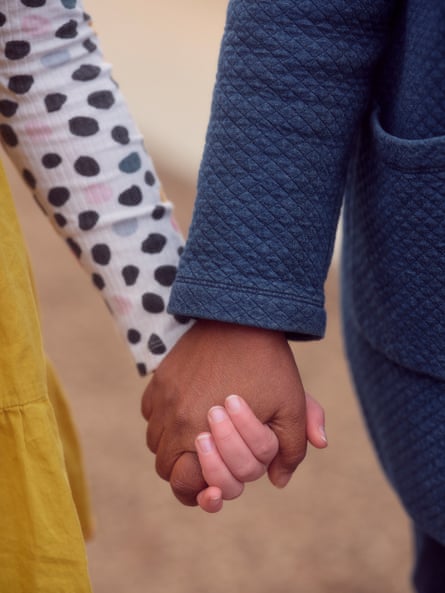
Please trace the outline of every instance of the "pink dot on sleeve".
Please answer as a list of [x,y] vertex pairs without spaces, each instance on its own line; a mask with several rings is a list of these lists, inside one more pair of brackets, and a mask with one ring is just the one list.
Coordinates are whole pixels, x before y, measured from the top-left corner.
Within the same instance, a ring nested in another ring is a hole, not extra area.
[[119,315],[125,315],[131,312],[132,308],[133,308],[132,304],[130,300],[124,297],[117,295],[118,296],[113,296],[109,298],[109,303],[112,309]]
[[52,130],[50,126],[40,125],[36,125],[33,124],[26,126],[25,131],[26,135],[30,138],[35,139],[46,139],[52,136]]
[[22,31],[27,34],[34,37],[42,36],[46,34],[51,31],[51,21],[48,19],[38,15],[26,15],[22,20]]
[[110,201],[113,197],[113,192],[112,188],[108,184],[102,183],[98,183],[89,186],[85,188],[85,194],[87,199],[89,203],[93,205],[97,205],[105,203]]

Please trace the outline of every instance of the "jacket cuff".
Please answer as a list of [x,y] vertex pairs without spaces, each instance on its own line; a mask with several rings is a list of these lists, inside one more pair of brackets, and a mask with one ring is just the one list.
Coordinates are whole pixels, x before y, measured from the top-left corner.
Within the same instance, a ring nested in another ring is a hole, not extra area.
[[206,281],[198,281],[185,277],[178,277],[173,287],[169,304],[168,311],[173,314],[195,318],[208,319],[285,332],[289,339],[297,339],[302,340],[319,339],[324,336],[326,324],[326,314],[322,303],[316,302],[307,298],[303,295],[285,293],[272,290],[262,290],[255,287],[236,286]]

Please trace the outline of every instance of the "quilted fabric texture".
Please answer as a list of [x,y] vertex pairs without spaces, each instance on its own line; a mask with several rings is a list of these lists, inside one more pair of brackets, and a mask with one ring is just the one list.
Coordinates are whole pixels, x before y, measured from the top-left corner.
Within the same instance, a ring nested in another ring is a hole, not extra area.
[[445,391],[443,383],[426,375],[409,371],[394,363],[371,347],[359,332],[346,311],[345,320],[347,335],[347,352],[352,364],[354,378],[368,428],[386,474],[400,497],[411,518],[415,523],[419,532],[426,533],[445,546],[445,515],[444,511],[445,489],[445,457],[443,453],[445,412]]
[[231,0],[229,8],[192,228],[172,294],[171,309],[175,313],[282,330],[297,337],[321,337],[324,331],[323,288],[342,199],[346,188],[343,281],[344,306],[351,364],[367,420],[385,468],[415,523],[445,545],[445,410],[445,3],[441,0],[283,0],[267,1]]
[[323,286],[330,259],[352,143],[359,123],[368,104],[372,75],[385,43],[392,3],[386,0],[334,1],[257,1],[235,0],[230,3],[204,157],[199,178],[197,203],[189,239],[170,302],[171,310],[193,316],[211,318],[284,330],[291,334],[319,337],[323,335],[325,324]]

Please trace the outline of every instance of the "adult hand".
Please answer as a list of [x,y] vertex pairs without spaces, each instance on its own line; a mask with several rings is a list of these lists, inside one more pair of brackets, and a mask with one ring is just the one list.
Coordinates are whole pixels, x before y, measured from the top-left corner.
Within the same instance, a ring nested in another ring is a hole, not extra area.
[[227,395],[235,393],[242,396],[258,419],[269,425],[278,438],[279,451],[267,469],[271,482],[278,487],[284,487],[306,454],[306,417],[305,394],[291,350],[283,333],[213,321],[199,320],[179,341],[158,368],[143,395],[141,412],[149,423],[147,431],[147,445],[156,455],[156,468],[159,475],[170,483],[174,493],[184,505],[197,505],[196,497],[206,486],[196,454],[194,441],[198,433],[208,430],[207,413],[212,406],[223,405]]

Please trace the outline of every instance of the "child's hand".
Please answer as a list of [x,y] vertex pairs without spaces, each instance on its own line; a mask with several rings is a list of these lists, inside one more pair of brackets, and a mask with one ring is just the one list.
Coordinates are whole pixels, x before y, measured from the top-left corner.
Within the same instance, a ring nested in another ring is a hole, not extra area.
[[[278,452],[278,439],[269,426],[260,422],[243,399],[235,394],[226,398],[225,406],[216,406],[210,409],[208,417],[211,433],[200,433],[196,440],[196,446],[203,474],[209,487],[199,493],[197,500],[201,508],[208,512],[218,512],[222,507],[223,501],[239,497],[244,489],[244,483],[256,480],[266,473],[268,466]],[[306,393],[307,427],[307,438],[312,445],[318,448],[325,448],[327,444],[324,427],[324,412],[320,405]]]

